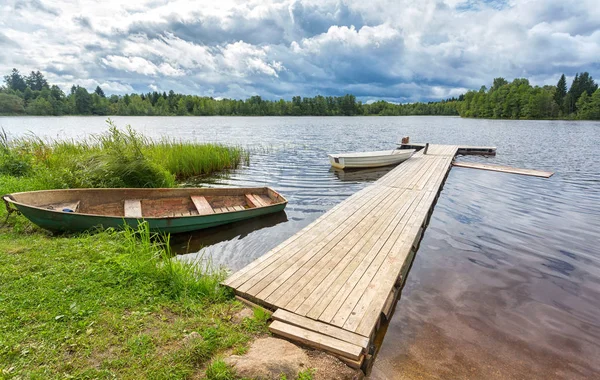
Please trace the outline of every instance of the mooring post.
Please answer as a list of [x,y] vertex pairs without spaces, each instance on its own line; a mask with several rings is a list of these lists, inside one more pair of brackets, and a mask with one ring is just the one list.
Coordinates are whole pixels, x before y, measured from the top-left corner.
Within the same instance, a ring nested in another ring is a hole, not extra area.
[[425,146],[423,154],[426,155],[428,150],[429,144],[430,143],[426,143]]

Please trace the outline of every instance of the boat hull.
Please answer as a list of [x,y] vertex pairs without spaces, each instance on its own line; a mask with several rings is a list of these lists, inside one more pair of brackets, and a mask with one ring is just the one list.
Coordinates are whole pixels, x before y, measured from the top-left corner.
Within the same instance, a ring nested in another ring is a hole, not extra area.
[[144,219],[130,218],[122,218],[94,215],[90,216],[73,213],[51,213],[35,208],[23,205],[16,206],[19,211],[33,223],[45,229],[55,232],[80,232],[97,228],[105,229],[109,228],[120,229],[127,225],[135,228],[144,221],[148,223],[150,230],[157,232],[172,233],[180,233],[193,231],[236,222],[284,210],[286,204],[270,206],[263,208],[226,213],[196,216],[176,217]]
[[[396,151],[384,151],[388,154],[382,154],[382,152],[372,152],[374,155],[367,155],[368,152],[353,156],[352,154],[338,155],[329,155],[328,154],[331,166],[338,169],[361,168],[371,168],[388,166],[392,165],[396,165],[410,158],[414,151],[415,150],[400,150]],[[399,152],[397,153],[390,153],[392,152]]]
[[[147,222],[150,229],[155,232],[172,233],[180,233],[209,228],[258,217],[269,214],[279,212],[285,209],[287,202],[284,198],[270,189],[265,188],[260,191],[275,193],[279,201],[270,205],[253,208],[247,208],[239,211],[223,212],[201,215],[195,215],[139,218],[135,217],[99,215],[51,210],[26,204],[6,198],[4,199],[10,203],[22,214],[32,222],[45,229],[55,232],[78,232],[102,228],[108,228],[121,229],[126,225],[136,228],[140,223]],[[213,192],[222,189],[202,189],[199,193],[209,196]],[[124,191],[135,192],[142,192],[142,190],[127,189]],[[152,191],[167,191],[171,189],[153,189]],[[77,193],[82,190],[69,190]],[[97,188],[90,191],[98,193]],[[53,191],[47,191],[39,193],[47,193]],[[244,190],[240,188],[242,195]]]

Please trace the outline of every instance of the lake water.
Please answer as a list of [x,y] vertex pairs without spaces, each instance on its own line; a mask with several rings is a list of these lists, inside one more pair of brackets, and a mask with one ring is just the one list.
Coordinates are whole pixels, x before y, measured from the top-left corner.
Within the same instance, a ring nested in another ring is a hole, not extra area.
[[[187,258],[204,256],[235,271],[268,251],[348,196],[385,174],[387,169],[364,172],[335,172],[329,166],[326,153],[389,149],[403,136],[411,136],[411,141],[447,144],[492,145],[499,147],[496,158],[469,156],[458,160],[487,162],[557,172],[550,180],[453,167],[440,196],[377,357],[371,377],[376,378],[495,378],[499,379],[600,378],[600,122],[468,120],[448,117],[356,117],[352,118],[170,117],[113,117],[119,127],[128,124],[150,136],[243,145],[252,151],[250,163],[210,186],[271,186],[290,200],[285,213],[174,239],[175,248]],[[0,126],[13,136],[30,132],[52,138],[77,138],[107,130],[103,117],[30,118],[0,117]]]

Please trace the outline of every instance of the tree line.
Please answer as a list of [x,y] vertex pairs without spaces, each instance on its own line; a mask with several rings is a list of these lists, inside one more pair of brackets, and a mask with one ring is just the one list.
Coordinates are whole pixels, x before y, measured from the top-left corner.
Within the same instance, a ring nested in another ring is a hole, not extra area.
[[50,85],[39,70],[24,76],[16,69],[4,77],[4,86],[0,86],[0,114],[21,115],[92,115],[169,116],[173,115],[194,116],[232,115],[243,116],[332,116],[375,115],[396,116],[419,115],[458,115],[462,117],[512,119],[600,119],[600,89],[588,72],[576,75],[568,91],[565,75],[561,76],[556,86],[532,86],[527,79],[518,78],[510,82],[503,78],[495,78],[489,91],[484,85],[479,91],[469,91],[461,96],[436,102],[395,104],[383,100],[366,104],[356,100],[355,95],[305,97],[295,96],[290,100],[266,100],[256,95],[245,100],[231,99],[219,99],[194,95],[179,94],[172,91],[107,96],[99,85],[91,94],[85,87],[73,85],[67,95],[57,85]]
[[510,83],[503,78],[495,78],[489,91],[484,85],[479,91],[468,91],[457,105],[457,109],[461,117],[508,119],[600,119],[600,89],[588,72],[584,72],[575,76],[569,89],[567,91],[567,83],[564,73],[560,78],[556,86],[548,85],[542,87],[532,86],[527,79],[521,78],[515,79]]
[[343,115],[347,116],[360,115],[459,115],[455,103],[456,99],[440,102],[401,104],[396,104],[383,101],[367,104],[357,101],[354,95],[305,97],[295,96],[289,101],[281,99],[272,101],[263,99],[259,96],[253,96],[245,100],[226,99],[180,94],[171,91],[107,96],[99,85],[91,94],[85,87],[73,85],[67,95],[58,86],[49,84],[41,72],[36,71],[27,76],[22,76],[16,68],[4,78],[4,86],[0,88],[0,114],[53,115],[122,115],[141,116],[145,115],[166,116],[176,115],[191,116],[235,115],[244,116],[332,116]]

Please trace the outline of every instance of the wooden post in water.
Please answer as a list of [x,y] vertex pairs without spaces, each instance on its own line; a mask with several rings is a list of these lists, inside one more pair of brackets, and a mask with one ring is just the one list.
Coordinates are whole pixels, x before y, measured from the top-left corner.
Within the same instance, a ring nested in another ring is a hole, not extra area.
[[429,143],[426,143],[425,146],[423,153],[425,155],[426,155],[429,147]]

